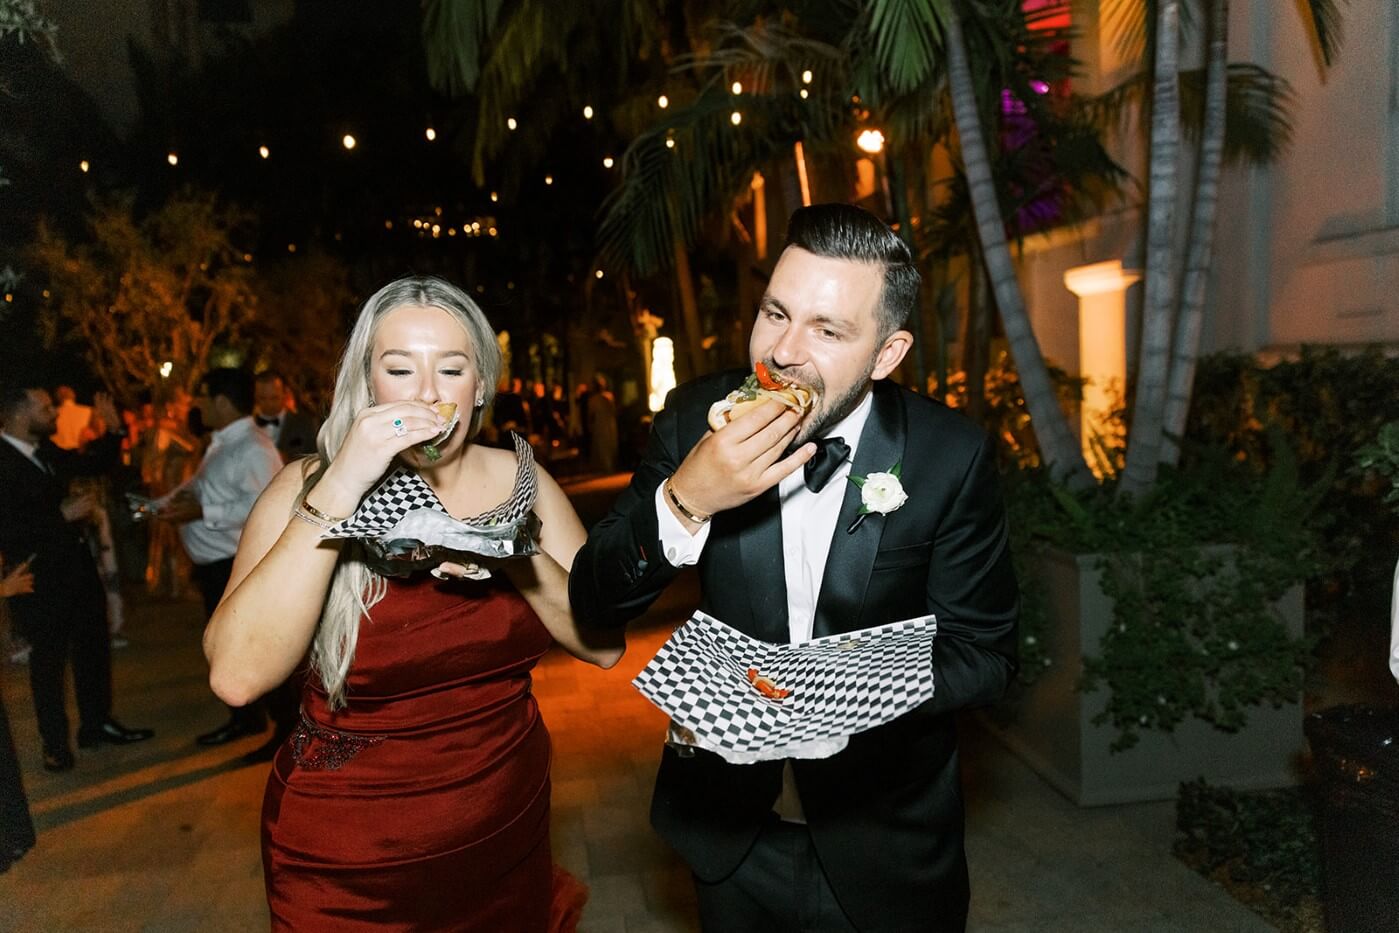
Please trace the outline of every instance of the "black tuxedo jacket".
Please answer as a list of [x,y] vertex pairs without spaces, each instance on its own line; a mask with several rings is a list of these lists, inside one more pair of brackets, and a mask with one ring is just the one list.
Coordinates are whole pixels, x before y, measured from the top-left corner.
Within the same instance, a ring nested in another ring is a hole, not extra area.
[[[848,483],[817,602],[813,636],[820,637],[935,613],[939,627],[934,650],[935,698],[893,722],[854,736],[845,750],[827,759],[793,761],[795,777],[812,838],[843,908],[862,930],[962,930],[969,892],[963,848],[963,816],[953,711],[990,703],[1002,695],[1015,670],[1018,593],[1009,555],[1006,521],[990,440],[978,427],[944,406],[887,382],[878,382],[852,468],[854,476],[900,467],[908,502],[887,516],[871,515],[853,532],[847,532],[861,506],[858,486]],[[744,379],[745,372],[732,370],[677,387],[654,423],[646,457],[611,513],[593,529],[571,568],[570,593],[576,616],[584,626],[621,626],[644,611],[678,572],[661,554],[654,493],[707,430],[706,409]],[[663,752],[652,808],[652,823],[706,882],[720,880],[735,869],[754,841],[780,790],[782,762],[734,766],[705,751],[683,759],[667,746]],[[703,611],[748,634],[777,644],[788,641],[783,540],[776,487],[745,506],[716,515],[699,564]]]
[[78,476],[102,474],[114,468],[119,459],[119,436],[108,434],[90,443],[85,454],[63,450],[45,440],[39,446],[38,455],[54,472],[46,472],[26,458],[7,441],[0,439],[0,554],[4,555],[6,567],[13,567],[33,554],[34,594],[11,599],[10,607],[19,625],[64,623],[74,613],[102,610],[105,598],[96,565],[83,534],[84,525],[65,522],[60,508],[71,481]]

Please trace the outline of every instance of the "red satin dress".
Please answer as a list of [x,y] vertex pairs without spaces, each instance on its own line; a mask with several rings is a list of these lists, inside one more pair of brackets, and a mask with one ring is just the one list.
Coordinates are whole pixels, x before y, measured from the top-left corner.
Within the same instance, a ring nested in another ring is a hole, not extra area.
[[387,595],[362,623],[347,686],[347,706],[332,712],[316,678],[310,677],[303,692],[302,724],[277,754],[266,790],[262,816],[263,863],[273,930],[299,931],[480,931],[484,933],[532,933],[548,929],[551,882],[549,834],[550,740],[531,692],[530,669],[550,646],[552,638],[522,597],[503,580],[441,582],[423,573],[406,580],[389,579]]

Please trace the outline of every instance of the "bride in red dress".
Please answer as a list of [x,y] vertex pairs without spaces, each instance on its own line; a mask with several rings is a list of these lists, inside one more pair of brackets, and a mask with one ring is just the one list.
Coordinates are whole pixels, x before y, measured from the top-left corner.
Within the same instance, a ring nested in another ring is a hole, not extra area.
[[[336,383],[334,403],[319,437],[319,455],[289,464],[262,495],[245,528],[228,588],[203,637],[213,691],[229,704],[244,706],[305,667],[301,724],[275,758],[263,805],[263,860],[272,927],[277,930],[545,931],[550,926],[551,866],[548,838],[550,741],[530,691],[530,668],[555,641],[582,660],[608,668],[621,657],[622,646],[580,634],[569,612],[566,573],[586,533],[557,483],[533,465],[525,444],[512,453],[471,443],[502,370],[495,334],[475,303],[461,290],[439,279],[411,277],[393,282],[368,299],[351,334]],[[489,563],[490,579],[469,579],[472,568],[452,563],[404,577],[390,576],[363,543],[322,536],[351,513],[394,467],[415,470],[450,516],[484,525],[532,485],[540,528],[537,556]],[[430,458],[423,448],[449,425],[434,404],[451,401],[470,414]]]

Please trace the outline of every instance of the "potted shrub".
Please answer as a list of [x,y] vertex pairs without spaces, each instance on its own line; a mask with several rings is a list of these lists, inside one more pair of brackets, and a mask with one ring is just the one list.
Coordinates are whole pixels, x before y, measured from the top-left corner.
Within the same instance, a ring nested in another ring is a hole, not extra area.
[[1011,700],[987,717],[994,732],[1050,783],[1081,806],[1175,797],[1181,781],[1199,779],[1239,789],[1281,786],[1297,780],[1296,760],[1303,748],[1301,691],[1314,646],[1303,630],[1303,583],[1317,565],[1317,543],[1306,522],[1329,478],[1304,489],[1280,436],[1276,436],[1273,466],[1264,474],[1222,452],[1200,458],[1188,471],[1165,476],[1151,494],[1134,503],[1115,497],[1110,483],[1085,495],[1073,496],[1032,475],[1021,475],[1011,483],[1012,526],[1022,589],[1022,676]]

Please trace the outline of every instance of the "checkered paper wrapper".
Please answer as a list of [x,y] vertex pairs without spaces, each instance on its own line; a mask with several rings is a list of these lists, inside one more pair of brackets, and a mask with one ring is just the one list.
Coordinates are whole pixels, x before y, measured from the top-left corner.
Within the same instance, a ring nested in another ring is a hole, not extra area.
[[[670,743],[705,748],[734,763],[791,758],[823,758],[842,750],[852,735],[893,720],[931,698],[935,692],[932,651],[937,619],[930,615],[854,632],[828,636],[798,644],[773,644],[754,639],[699,611],[678,629],[632,682],[640,692],[671,717]],[[748,678],[749,669],[791,694],[781,699],[765,697]]]
[[[518,466],[511,497],[487,513],[460,520],[452,517],[420,474],[405,467],[397,467],[366,497],[353,515],[324,532],[323,538],[358,538],[366,544],[377,570],[390,575],[407,575],[417,570],[434,568],[446,560],[474,566],[471,557],[509,558],[535,555],[540,524],[533,511],[538,492],[532,451],[527,441],[512,432]],[[489,577],[489,572],[478,567],[477,578]]]

